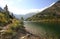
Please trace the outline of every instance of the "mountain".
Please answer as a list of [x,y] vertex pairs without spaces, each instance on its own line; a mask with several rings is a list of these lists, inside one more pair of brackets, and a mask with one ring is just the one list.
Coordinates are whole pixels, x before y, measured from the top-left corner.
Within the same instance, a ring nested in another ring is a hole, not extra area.
[[0,6],[0,11],[4,11],[3,10]]
[[[0,12],[0,39],[29,39],[32,38],[33,39],[37,38],[37,39],[41,37],[33,34],[29,32],[25,28],[23,23],[23,21],[16,19],[13,14],[10,13],[10,11],[8,10],[8,6],[6,4],[5,9],[3,9],[3,11]],[[2,10],[2,8],[0,8],[0,10]],[[4,11],[5,10],[5,11]]]
[[45,20],[49,20],[47,19],[51,20],[55,19],[54,20],[58,18],[60,19],[60,1],[57,2],[53,5],[50,7],[46,9],[41,12],[37,13],[39,14],[33,15],[33,16],[26,19],[26,20],[30,21],[34,21]]
[[29,13],[25,15],[18,15],[14,14],[14,15],[17,19],[21,19],[22,16],[24,19],[28,19],[27,18],[32,16],[36,14],[37,13]]
[[[10,10],[6,10],[9,8],[5,6],[6,11],[1,11],[1,10],[5,10],[1,8],[0,8],[1,13],[0,11],[0,39],[1,39],[2,36],[2,39],[13,39],[11,38],[15,39],[16,35],[17,37],[18,31],[19,29],[20,31],[20,32],[21,33],[21,31],[22,31],[25,30],[24,26],[21,24],[23,24],[22,21],[18,20],[17,19],[12,16],[14,15],[10,15],[10,12],[7,12]],[[25,32],[26,31],[24,31],[24,32]],[[3,34],[2,35],[2,33],[3,33]],[[23,34],[20,34],[21,35]],[[15,36],[15,37],[14,38],[14,36]]]

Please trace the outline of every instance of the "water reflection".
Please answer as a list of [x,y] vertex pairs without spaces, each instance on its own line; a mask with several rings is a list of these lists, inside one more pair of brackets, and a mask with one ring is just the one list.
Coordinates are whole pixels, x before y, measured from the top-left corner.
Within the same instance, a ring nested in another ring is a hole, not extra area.
[[50,38],[54,39],[53,38],[57,39],[58,37],[59,35],[60,37],[60,23],[49,23],[37,22],[24,22],[25,25],[24,26],[26,27],[27,31],[31,32],[32,33],[46,38],[46,39],[48,38],[52,39]]

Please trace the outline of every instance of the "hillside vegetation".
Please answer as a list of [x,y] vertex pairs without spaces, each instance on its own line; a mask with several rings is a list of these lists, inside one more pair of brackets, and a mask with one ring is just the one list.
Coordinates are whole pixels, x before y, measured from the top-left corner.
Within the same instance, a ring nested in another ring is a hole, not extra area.
[[[18,20],[13,16],[13,13],[11,13],[8,11],[8,6],[6,5],[4,9],[0,11],[0,39],[12,39],[15,38],[14,36],[17,36],[17,34],[20,29],[22,31],[26,29],[23,27],[23,22],[21,20]],[[16,38],[17,38],[17,37]]]
[[52,6],[48,8],[41,12],[39,12],[35,15],[33,15],[33,16],[26,19],[28,21],[60,21],[60,1],[57,2]]
[[31,39],[29,38],[35,39],[39,39],[40,37],[32,34],[25,30],[24,23],[23,22],[23,18],[22,16],[21,20],[16,19],[14,15],[12,14],[14,13],[9,12],[7,4],[4,8],[5,9],[1,9],[0,7],[1,11],[0,9],[0,39]]

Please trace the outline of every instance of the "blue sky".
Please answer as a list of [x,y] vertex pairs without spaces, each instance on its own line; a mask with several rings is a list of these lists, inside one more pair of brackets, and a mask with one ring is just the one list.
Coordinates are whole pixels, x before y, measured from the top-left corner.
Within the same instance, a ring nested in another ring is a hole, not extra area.
[[9,11],[13,12],[15,14],[26,14],[32,12],[36,12],[41,11],[48,7],[48,6],[52,5],[57,1],[59,0],[0,0],[0,6],[3,8],[7,3],[9,10]]

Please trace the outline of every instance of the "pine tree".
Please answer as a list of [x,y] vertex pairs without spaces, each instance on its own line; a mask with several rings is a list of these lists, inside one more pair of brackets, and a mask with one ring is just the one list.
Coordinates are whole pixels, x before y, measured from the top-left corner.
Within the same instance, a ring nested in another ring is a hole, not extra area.
[[21,17],[21,20],[24,21],[24,19],[25,18]]
[[4,11],[8,12],[8,6],[7,5],[4,7]]
[[9,12],[7,4],[4,8],[4,11],[7,16],[8,19],[10,14],[9,13]]

